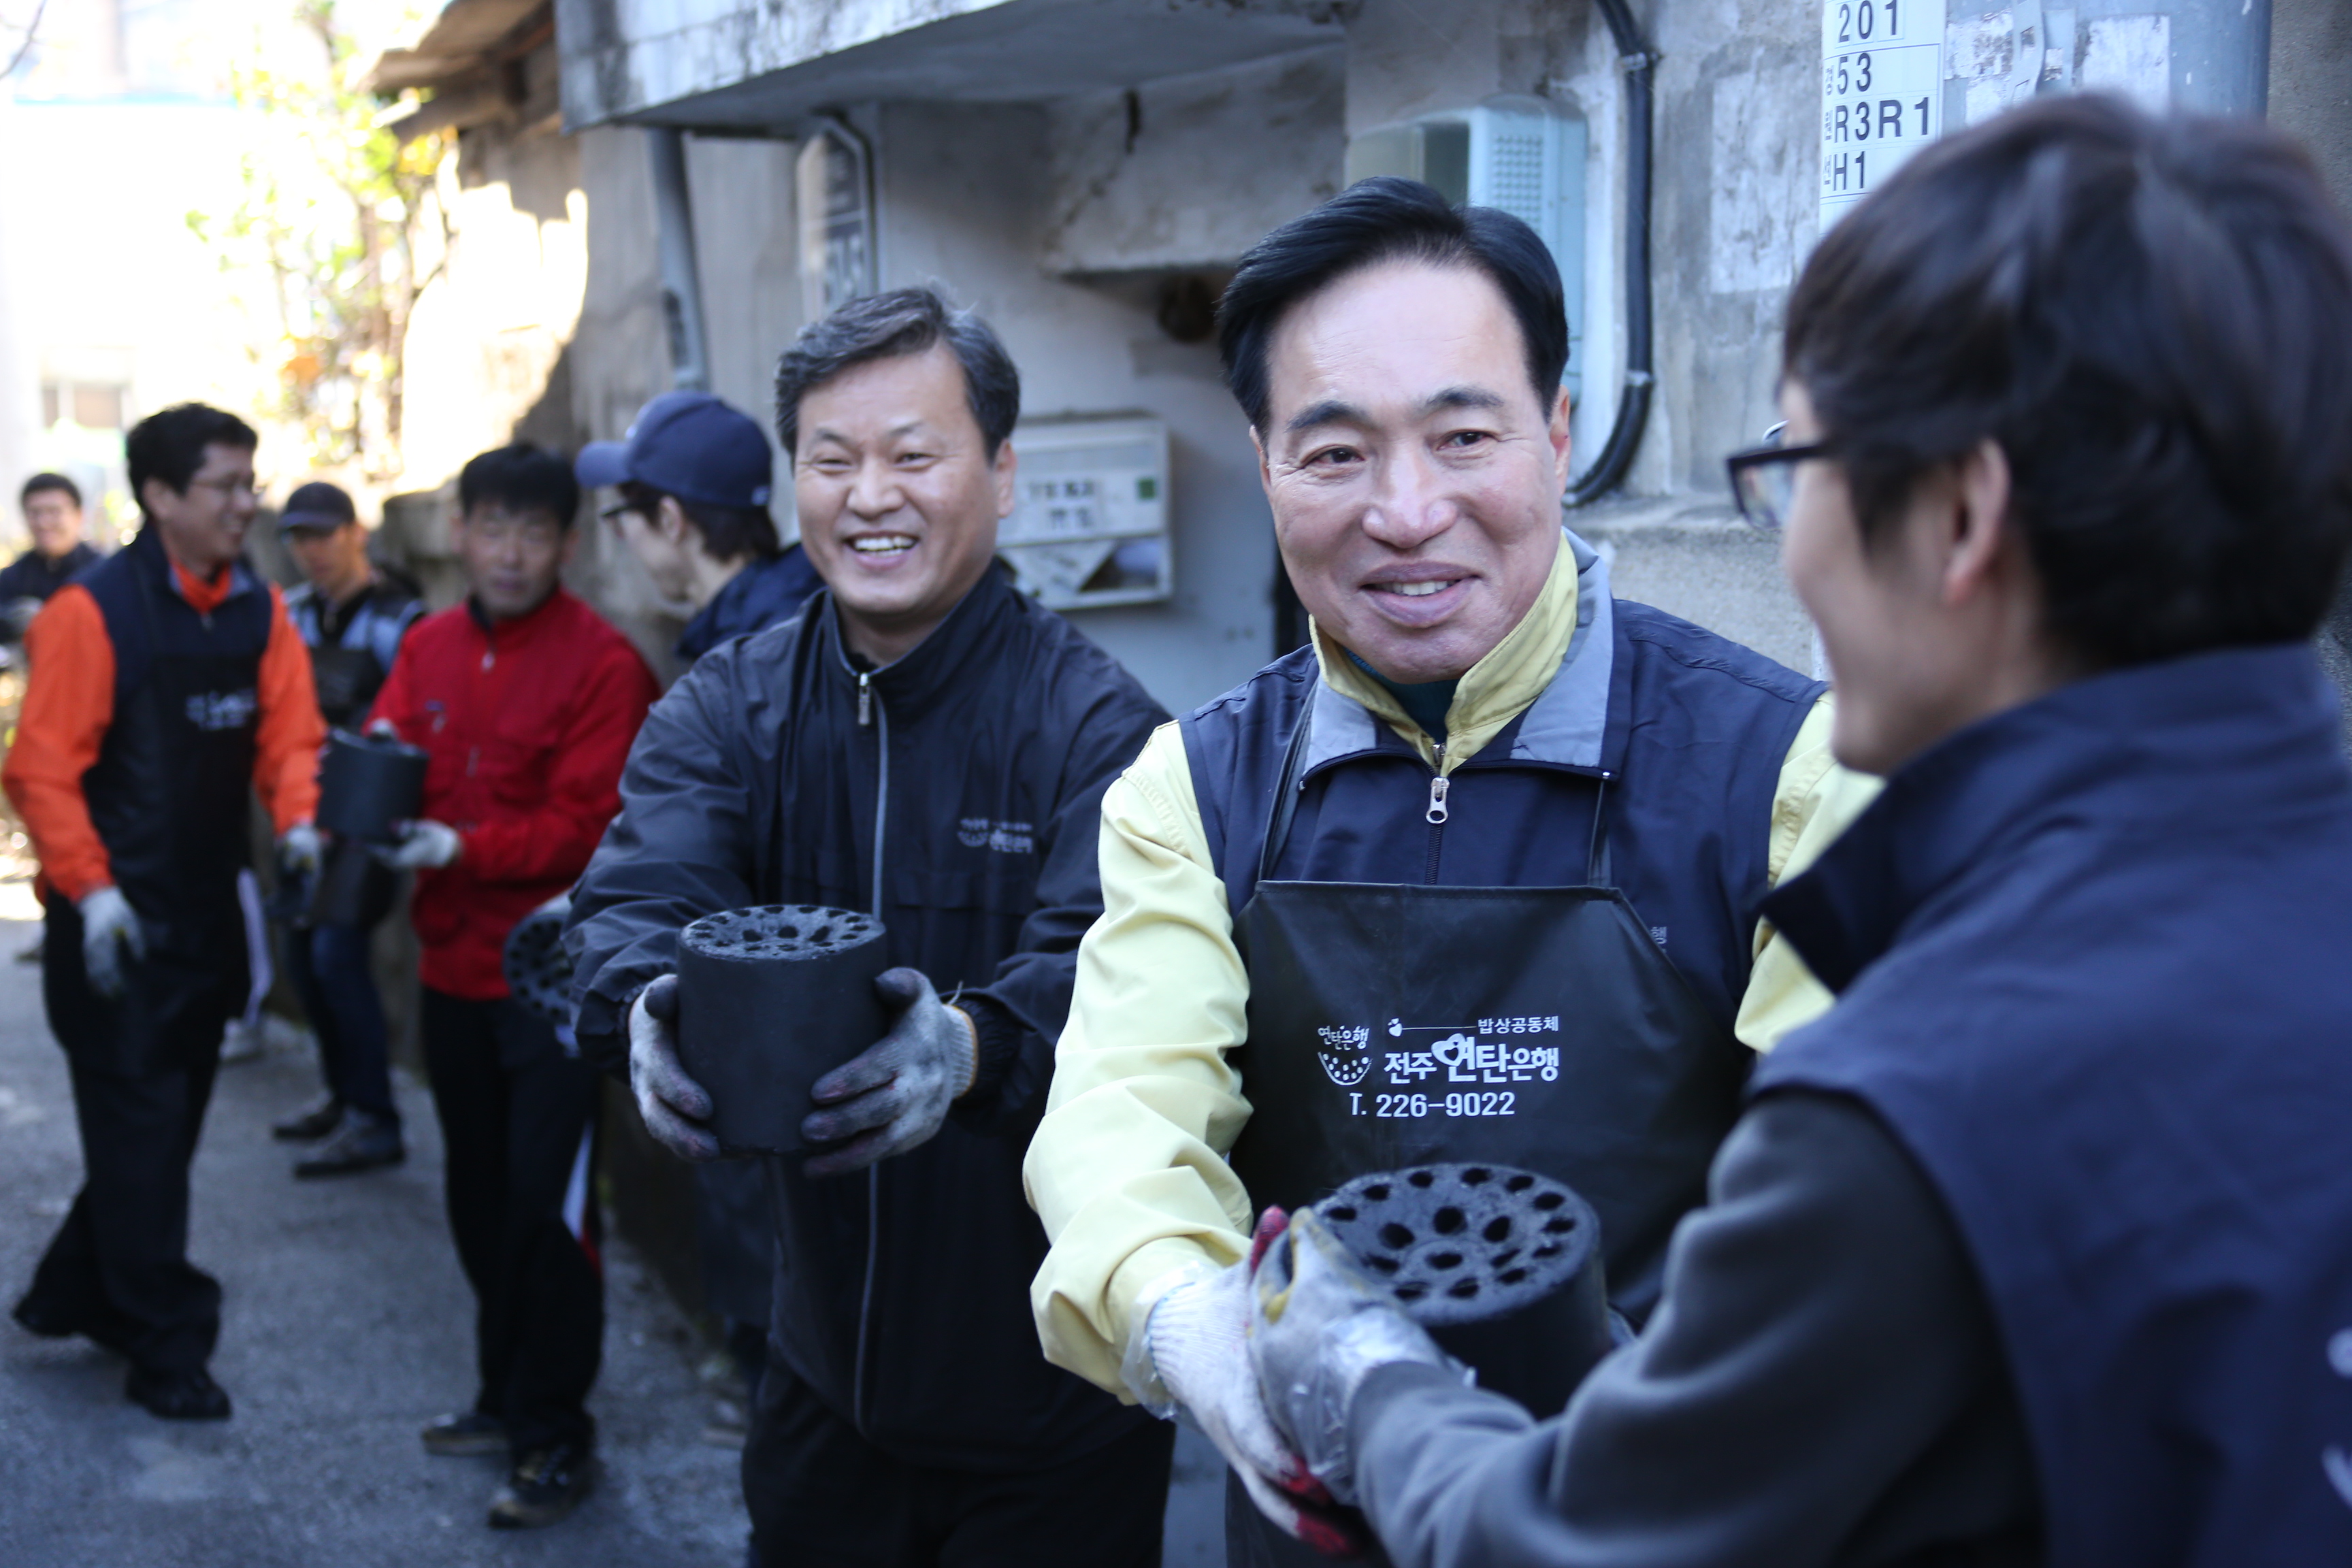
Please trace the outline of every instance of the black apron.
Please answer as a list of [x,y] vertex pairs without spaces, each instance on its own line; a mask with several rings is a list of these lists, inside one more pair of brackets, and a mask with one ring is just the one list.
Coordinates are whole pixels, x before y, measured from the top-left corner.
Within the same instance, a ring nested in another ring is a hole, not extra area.
[[[1440,1161],[1486,1161],[1534,1170],[1572,1185],[1597,1211],[1612,1300],[1637,1321],[1655,1300],[1667,1238],[1681,1215],[1702,1201],[1712,1155],[1737,1116],[1750,1056],[1704,1007],[1608,877],[1604,780],[1595,795],[1587,885],[1530,889],[1271,880],[1300,791],[1307,721],[1304,716],[1288,749],[1253,895],[1236,922],[1236,943],[1248,970],[1247,1044],[1234,1054],[1253,1111],[1230,1157],[1255,1204],[1297,1209],[1359,1174]],[[1436,1331],[1439,1342],[1478,1371],[1478,1381],[1548,1416],[1564,1406],[1575,1377],[1541,1331],[1540,1307],[1513,1317]],[[1321,1561],[1229,1500],[1229,1543],[1241,1515],[1260,1526],[1235,1563]]]

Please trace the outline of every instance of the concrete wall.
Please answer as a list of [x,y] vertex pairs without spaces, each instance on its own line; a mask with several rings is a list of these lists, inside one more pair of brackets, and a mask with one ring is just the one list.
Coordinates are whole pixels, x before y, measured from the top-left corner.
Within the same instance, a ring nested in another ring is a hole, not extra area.
[[[2352,213],[2352,8],[2340,0],[2273,0],[2269,104],[2271,121],[2305,142],[2341,206]],[[2347,697],[2346,745],[2352,750],[2352,577],[2347,577],[2318,647],[2331,675]]]

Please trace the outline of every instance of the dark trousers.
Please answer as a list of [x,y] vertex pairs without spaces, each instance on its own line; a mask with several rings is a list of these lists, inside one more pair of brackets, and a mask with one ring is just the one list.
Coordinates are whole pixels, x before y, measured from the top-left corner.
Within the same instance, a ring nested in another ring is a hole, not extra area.
[[390,1084],[387,1025],[371,967],[371,933],[368,929],[345,925],[294,926],[284,928],[285,966],[319,1040],[325,1087],[347,1105],[395,1126],[400,1122]]
[[478,1410],[504,1422],[516,1458],[555,1442],[591,1443],[594,1426],[583,1405],[600,1364],[604,1309],[593,1169],[600,1085],[592,1068],[565,1054],[551,1025],[512,1000],[470,1001],[426,988],[422,998],[421,1030],[434,1101],[445,1142],[446,1205],[459,1259],[478,1300]]
[[780,1568],[1158,1568],[1174,1432],[1165,1422],[1146,1422],[1099,1448],[1051,1468],[998,1474],[919,1467],[885,1455],[823,1404],[780,1359],[770,1357],[742,1465],[743,1487],[753,1524],[753,1562]]
[[218,1336],[221,1293],[219,1282],[187,1261],[191,1164],[211,1094],[222,1028],[242,1001],[244,976],[224,962],[217,973],[152,964],[132,965],[129,998],[108,1002],[89,990],[81,966],[81,924],[72,904],[59,898],[52,902],[45,937],[43,992],[51,1029],[67,1053],[85,1167],[84,1184],[37,1268],[26,1300],[53,1320],[77,1324],[88,1336],[153,1371],[174,1372],[203,1368]]

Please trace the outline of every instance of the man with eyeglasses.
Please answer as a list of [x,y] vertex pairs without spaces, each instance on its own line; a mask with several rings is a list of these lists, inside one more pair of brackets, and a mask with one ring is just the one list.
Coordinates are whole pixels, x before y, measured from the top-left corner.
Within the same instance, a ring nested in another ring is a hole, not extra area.
[[418,873],[411,912],[422,949],[421,1035],[445,1150],[447,1210],[461,1264],[477,1298],[478,1390],[468,1409],[431,1422],[421,1434],[428,1453],[506,1455],[510,1470],[488,1513],[493,1529],[548,1525],[568,1515],[590,1487],[593,1425],[583,1405],[598,1369],[604,1318],[593,1182],[599,1080],[550,1023],[509,995],[500,960],[514,925],[578,878],[619,805],[618,783],[629,748],[657,689],[646,664],[622,635],[560,585],[581,496],[571,465],[560,455],[520,443],[477,456],[461,470],[451,538],[469,586],[466,602],[420,621],[404,640],[369,721],[429,753],[422,814],[384,858]]
[[[1560,525],[1570,458],[1566,320],[1557,266],[1528,226],[1498,210],[1452,206],[1426,184],[1376,177],[1267,236],[1244,257],[1218,312],[1225,376],[1251,426],[1283,564],[1315,620],[1313,642],[1155,737],[1103,802],[1102,916],[1085,938],[1049,1106],[1024,1165],[1030,1194],[1055,1245],[1031,1291],[1048,1358],[1160,1411],[1187,1410],[1232,1462],[1227,1552],[1235,1565],[1313,1560],[1289,1534],[1337,1542],[1346,1524],[1300,1500],[1307,1476],[1270,1426],[1243,1351],[1252,1215],[1319,1200],[1349,1179],[1442,1161],[1523,1167],[1567,1182],[1599,1210],[1612,1305],[1638,1324],[1656,1302],[1674,1226],[1695,1205],[1758,1052],[1827,1002],[1756,918],[1762,896],[1841,826],[1859,792],[1826,754],[1831,713],[1820,684],[1687,622],[1612,595],[1608,561]],[[1479,1381],[1558,1410],[1581,1368],[1539,1311],[1477,1325]]]
[[129,1359],[128,1396],[165,1419],[224,1419],[231,1401],[206,1369],[219,1328],[220,1284],[187,1260],[188,1174],[219,1059],[224,1025],[244,1006],[250,976],[237,881],[248,860],[248,792],[257,792],[278,828],[285,858],[316,863],[316,757],[325,737],[304,647],[278,592],[239,558],[255,511],[255,431],[232,414],[185,403],[142,420],[126,439],[129,477],[145,522],[131,543],[56,593],[27,630],[30,680],[16,742],[0,773],[40,857],[47,918],[42,994],[51,1027],[68,1055],[85,1163],[85,1182],[15,1316],[41,1336],[83,1335]]

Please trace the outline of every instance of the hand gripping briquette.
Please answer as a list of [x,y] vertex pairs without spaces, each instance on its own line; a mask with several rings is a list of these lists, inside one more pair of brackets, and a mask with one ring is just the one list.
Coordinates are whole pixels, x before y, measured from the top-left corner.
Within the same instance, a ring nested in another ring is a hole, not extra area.
[[709,915],[686,927],[677,947],[679,1065],[709,1093],[713,1107],[711,1124],[723,1153],[788,1153],[803,1149],[799,1125],[814,1108],[810,1089],[824,1073],[874,1045],[888,1028],[889,1017],[874,983],[888,965],[883,924],[871,916],[825,907],[771,905]]
[[[1515,1387],[1540,1415],[1553,1414],[1613,1342],[1603,1280],[1599,1222],[1590,1205],[1564,1183],[1498,1163],[1437,1163],[1359,1176],[1314,1206],[1319,1217],[1374,1276],[1387,1282],[1402,1311],[1430,1331],[1444,1349],[1480,1369],[1482,1382]],[[1496,1331],[1506,1318],[1513,1321],[1507,1334]]]
[[388,844],[397,837],[393,824],[415,818],[420,811],[428,758],[425,752],[387,736],[369,736],[334,729],[320,766],[318,824],[337,836]]
[[567,1026],[574,1023],[572,992],[572,963],[561,940],[569,911],[569,893],[557,895],[525,916],[510,931],[502,952],[502,969],[512,997],[548,1021]]

